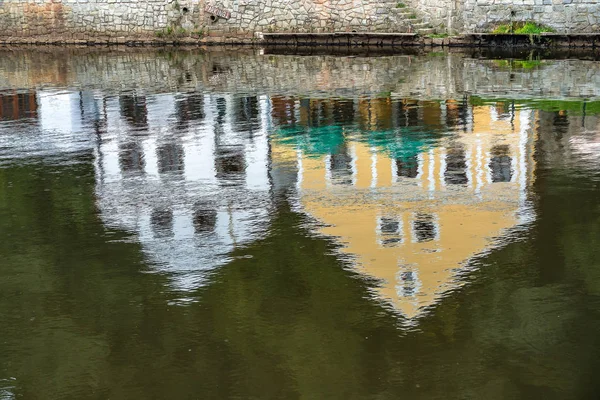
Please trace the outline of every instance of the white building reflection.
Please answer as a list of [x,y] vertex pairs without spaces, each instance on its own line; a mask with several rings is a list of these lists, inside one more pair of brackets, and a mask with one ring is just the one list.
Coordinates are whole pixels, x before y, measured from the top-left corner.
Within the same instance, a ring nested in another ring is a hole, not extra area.
[[233,250],[261,237],[267,230],[271,205],[269,171],[269,147],[265,122],[268,109],[267,98],[236,98],[231,96],[193,95],[167,95],[145,96],[137,94],[110,98],[105,103],[106,129],[99,141],[96,160],[98,205],[102,219],[109,226],[134,232],[157,271],[170,273],[177,289],[193,289],[200,285],[206,271],[228,262]]
[[83,107],[89,106],[90,97],[77,92],[49,89],[45,90],[9,91],[0,92],[0,122],[4,121],[4,128],[0,135],[0,160],[5,159],[44,157],[48,159],[89,151],[93,147],[94,137],[86,133],[81,115]]

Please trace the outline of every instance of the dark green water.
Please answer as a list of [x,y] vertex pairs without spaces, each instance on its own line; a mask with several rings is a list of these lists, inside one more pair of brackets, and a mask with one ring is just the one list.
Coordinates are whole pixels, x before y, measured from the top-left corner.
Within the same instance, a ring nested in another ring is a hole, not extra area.
[[[600,112],[593,93],[574,77],[578,70],[589,76],[600,66],[594,61],[548,60],[530,67],[471,58],[461,54],[365,58],[299,57],[225,52],[77,51],[39,50],[5,51],[0,59],[0,328],[0,399],[597,399],[600,392]],[[539,82],[555,82],[563,92],[543,95]],[[572,73],[573,85],[555,74],[566,65]],[[490,76],[507,76],[506,87],[489,81]]]

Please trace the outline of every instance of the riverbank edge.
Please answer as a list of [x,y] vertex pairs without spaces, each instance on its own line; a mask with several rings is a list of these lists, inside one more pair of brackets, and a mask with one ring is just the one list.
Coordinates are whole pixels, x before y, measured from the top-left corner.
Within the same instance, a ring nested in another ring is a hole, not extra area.
[[424,36],[413,33],[338,32],[340,33],[256,33],[254,37],[242,37],[210,36],[199,38],[182,37],[178,38],[134,37],[94,37],[79,39],[51,36],[0,38],[0,45],[122,45],[137,46],[216,45],[225,45],[295,47],[311,46],[316,47],[380,47],[384,48],[407,47],[451,47],[514,48],[586,48],[593,49],[600,48],[600,33],[584,34],[572,34],[544,33],[539,35],[474,33],[443,37]]

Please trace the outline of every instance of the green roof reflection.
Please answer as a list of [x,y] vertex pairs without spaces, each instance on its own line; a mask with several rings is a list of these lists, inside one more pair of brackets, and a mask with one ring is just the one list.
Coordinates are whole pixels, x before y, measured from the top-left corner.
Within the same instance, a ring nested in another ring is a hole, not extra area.
[[375,131],[369,131],[361,130],[355,127],[346,127],[339,125],[326,125],[314,127],[294,126],[281,127],[275,131],[275,136],[281,144],[289,145],[301,150],[306,155],[310,157],[318,157],[328,154],[335,154],[346,140],[350,139],[367,144],[378,152],[387,153],[391,157],[397,159],[409,159],[436,146],[442,136],[440,132],[432,129],[425,131],[406,127]]
[[337,152],[337,149],[345,142],[344,128],[339,125],[327,125],[325,126],[312,127],[294,126],[283,127],[276,130],[276,135],[282,144],[292,145],[296,148],[301,150],[308,156],[316,157]]
[[412,158],[420,153],[425,152],[435,147],[441,137],[440,133],[432,130],[428,131],[421,131],[411,128],[397,128],[391,130],[368,132],[368,144],[379,152],[385,152],[389,154],[391,158],[398,159],[408,159]]

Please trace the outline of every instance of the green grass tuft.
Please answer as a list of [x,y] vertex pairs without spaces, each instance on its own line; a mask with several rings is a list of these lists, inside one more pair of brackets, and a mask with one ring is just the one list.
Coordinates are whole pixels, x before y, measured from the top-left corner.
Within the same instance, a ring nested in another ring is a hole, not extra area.
[[518,34],[538,34],[546,32],[553,32],[553,29],[548,27],[531,22],[526,22],[522,27],[517,29],[515,32]]
[[[181,38],[187,36],[191,33],[182,27],[178,27],[168,26],[163,29],[155,32],[155,35],[159,38],[165,38],[172,39]],[[201,31],[195,31],[190,34],[200,37],[205,34]]]
[[492,32],[492,33],[497,34],[506,34],[511,33],[511,29],[510,25],[506,24],[504,24],[496,27]]
[[497,26],[491,33],[498,34],[523,34],[536,35],[547,32],[554,32],[554,30],[550,27],[538,24],[534,22],[529,21],[527,22],[515,22],[508,24],[502,24]]

